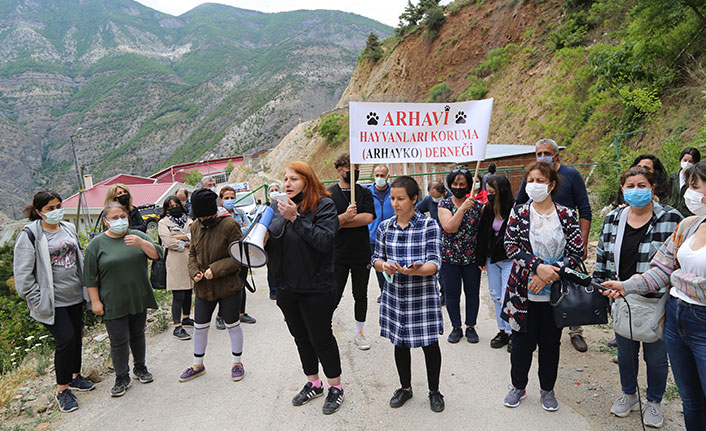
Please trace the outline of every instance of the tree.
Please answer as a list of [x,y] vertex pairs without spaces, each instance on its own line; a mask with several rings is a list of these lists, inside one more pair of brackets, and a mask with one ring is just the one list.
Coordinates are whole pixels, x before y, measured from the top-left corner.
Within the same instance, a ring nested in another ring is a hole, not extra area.
[[[439,32],[445,21],[445,15],[442,7],[436,4],[428,6],[430,7],[425,10],[423,24],[426,29],[426,39],[431,42],[437,38],[439,34]],[[434,0],[426,0],[430,2],[434,2]]]
[[194,169],[183,172],[182,178],[185,184],[192,186],[196,186],[200,182],[203,177],[202,173],[197,170],[199,169]]
[[404,11],[400,16],[400,21],[396,30],[398,33],[403,35],[406,31],[415,26],[423,19],[428,10],[438,7],[440,0],[420,0],[416,7],[411,0],[408,0],[407,6],[406,6]]
[[224,170],[225,173],[227,177],[230,177],[230,175],[234,169],[234,165],[233,165],[231,160],[228,160],[228,162]]
[[363,58],[369,59],[376,63],[383,55],[382,46],[376,34],[371,32],[368,37],[365,48],[362,53]]

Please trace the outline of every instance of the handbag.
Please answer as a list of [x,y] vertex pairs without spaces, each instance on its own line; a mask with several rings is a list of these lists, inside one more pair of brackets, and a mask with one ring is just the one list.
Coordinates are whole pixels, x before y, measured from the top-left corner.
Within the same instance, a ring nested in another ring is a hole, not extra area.
[[656,315],[662,315],[664,310],[660,306],[664,304],[669,294],[665,294],[661,297],[647,297],[637,294],[630,294],[623,298],[616,299],[613,303],[611,313],[611,317],[614,329],[617,334],[625,338],[640,342],[651,343],[655,342],[663,337],[663,331],[655,331],[652,323]]
[[[168,249],[164,247],[164,253],[162,258],[157,260],[153,260],[151,264],[150,278],[150,282],[153,289],[158,290],[162,290],[166,289],[166,279],[167,277],[166,260],[168,253]],[[159,242],[161,246],[161,239]]]
[[[585,266],[582,261],[580,268],[588,282],[586,287],[567,277],[562,276],[558,281],[554,282],[551,288],[550,303],[552,305],[555,324],[560,328],[571,326],[591,325],[608,323],[608,298],[604,296],[590,283],[591,277],[587,275]],[[566,257],[564,262],[567,269],[569,263]]]

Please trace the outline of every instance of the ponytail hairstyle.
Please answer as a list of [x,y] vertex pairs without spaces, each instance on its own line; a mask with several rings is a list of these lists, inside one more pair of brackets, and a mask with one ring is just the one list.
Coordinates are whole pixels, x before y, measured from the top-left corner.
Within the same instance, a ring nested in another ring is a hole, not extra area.
[[62,203],[62,199],[59,194],[53,191],[45,190],[40,190],[34,194],[32,203],[24,207],[23,211],[23,215],[31,221],[42,220],[41,216],[36,212],[39,211],[51,201],[57,199]]

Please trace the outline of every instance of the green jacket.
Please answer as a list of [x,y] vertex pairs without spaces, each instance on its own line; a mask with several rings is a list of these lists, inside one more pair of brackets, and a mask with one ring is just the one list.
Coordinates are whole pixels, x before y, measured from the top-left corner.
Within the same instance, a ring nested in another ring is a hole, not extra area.
[[683,196],[688,188],[686,184],[682,187],[680,187],[679,174],[680,170],[670,175],[670,183],[671,191],[670,196],[665,204],[671,206],[680,212],[684,218],[694,215],[693,213],[687,209]]

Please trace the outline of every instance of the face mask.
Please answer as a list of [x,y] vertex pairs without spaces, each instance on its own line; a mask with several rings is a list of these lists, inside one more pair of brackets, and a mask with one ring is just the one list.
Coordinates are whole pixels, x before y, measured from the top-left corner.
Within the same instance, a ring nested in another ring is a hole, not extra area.
[[694,165],[690,162],[686,161],[682,161],[680,164],[682,169],[685,170],[689,168]]
[[450,189],[452,193],[455,197],[460,199],[464,197],[468,194],[468,189],[467,187],[461,188],[456,188],[452,187]]
[[227,199],[223,201],[223,207],[228,210],[232,210],[235,206],[236,199]]
[[481,184],[478,180],[475,184],[474,189],[477,192],[480,188]]
[[553,163],[553,156],[547,156],[545,157],[538,157],[536,158],[537,162],[545,162],[550,164],[551,166]]
[[298,194],[291,199],[297,205],[303,201],[303,194],[304,193],[300,192]]
[[706,204],[702,203],[703,194],[689,188],[684,195],[684,200],[687,207],[692,213],[698,216],[706,215]]
[[436,198],[432,197],[432,201],[436,203],[439,203],[442,199],[442,197],[438,197]]
[[488,194],[487,196],[488,202],[492,202],[491,203],[495,201],[496,195],[494,194]]
[[202,225],[207,228],[212,225],[216,222],[216,218],[215,217],[213,218],[206,219],[201,221]]
[[188,201],[180,201],[182,205],[182,206],[187,207],[188,205]]
[[109,231],[117,235],[121,235],[127,231],[129,226],[129,221],[125,218],[114,220],[108,220],[109,227]]
[[183,209],[180,207],[169,208],[169,213],[172,217],[176,218],[180,218],[184,213]]
[[[351,176],[350,172],[352,171],[348,170],[344,175],[343,180],[348,183],[350,184],[351,180]],[[358,180],[360,171],[357,168],[354,173],[356,182]]]
[[129,204],[130,196],[129,194],[125,194],[120,196],[119,197],[118,195],[117,200],[121,205],[126,206]]
[[45,217],[44,221],[48,224],[53,225],[59,224],[62,220],[64,215],[64,211],[65,211],[63,208],[59,208],[41,215],[44,215]]
[[632,189],[628,189],[623,191],[623,195],[627,203],[631,206],[637,208],[642,208],[652,201],[652,189],[644,189],[634,188]]
[[379,188],[384,188],[387,184],[387,182],[385,178],[381,177],[376,177],[375,180],[375,185]]
[[549,195],[548,184],[542,184],[538,183],[527,183],[525,189],[526,192],[530,199],[536,202],[542,202],[547,199]]

